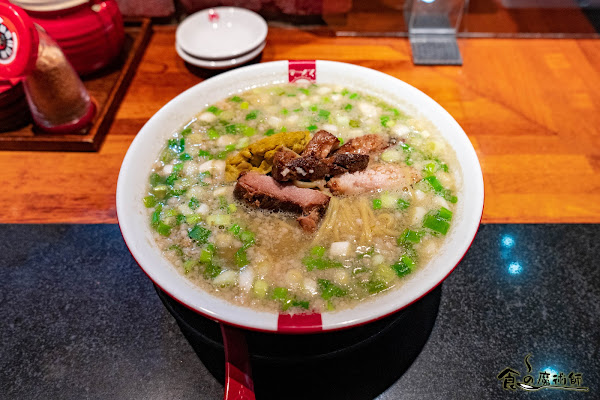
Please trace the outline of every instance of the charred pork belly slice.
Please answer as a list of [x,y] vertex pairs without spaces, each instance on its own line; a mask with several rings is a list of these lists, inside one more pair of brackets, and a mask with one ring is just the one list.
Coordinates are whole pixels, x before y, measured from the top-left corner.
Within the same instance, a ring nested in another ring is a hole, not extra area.
[[362,136],[350,140],[336,151],[335,154],[346,153],[371,155],[376,154],[381,152],[391,145],[390,144],[389,140],[378,134],[370,134]]
[[258,208],[278,211],[291,212],[303,215],[297,219],[303,229],[308,232],[313,232],[316,228],[319,219],[326,211],[330,198],[319,191],[311,189],[299,188],[290,184],[281,184],[271,177],[254,172],[248,172],[240,175],[234,189],[234,195],[237,199],[242,200],[250,205]]
[[334,195],[355,195],[381,189],[383,190],[400,189],[410,186],[421,179],[421,173],[412,167],[393,164],[378,164],[359,172],[349,173],[332,178],[327,185]]
[[320,130],[316,132],[303,151],[301,155],[304,156],[312,156],[318,159],[326,158],[333,150],[337,149],[340,143],[339,139],[332,134],[324,130]]
[[[324,130],[320,130],[313,136],[300,156],[288,148],[279,148],[273,159],[272,176],[277,180],[282,182],[295,180],[302,181],[313,181],[349,172],[353,172],[365,169],[369,161],[369,154],[351,151],[340,152],[341,148],[330,156],[330,152],[339,145],[339,140],[332,134]],[[361,143],[357,143],[358,147],[379,148],[375,138],[370,138],[361,147]],[[366,135],[378,137],[378,135]]]
[[284,182],[294,180],[312,181],[322,179],[329,174],[329,167],[324,161],[313,156],[300,156],[291,150],[286,148],[282,148],[277,151],[273,158],[273,164],[272,175],[276,180]]
[[350,172],[350,173],[364,170],[368,165],[370,157],[366,154],[339,153],[335,153],[325,160],[329,168],[329,176],[335,176]]

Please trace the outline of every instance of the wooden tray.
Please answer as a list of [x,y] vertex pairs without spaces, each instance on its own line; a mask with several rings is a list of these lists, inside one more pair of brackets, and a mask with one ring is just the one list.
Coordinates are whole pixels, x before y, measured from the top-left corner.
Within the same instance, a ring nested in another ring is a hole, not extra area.
[[152,33],[151,22],[149,18],[141,19],[125,19],[125,40],[120,60],[111,67],[93,75],[83,78],[83,82],[91,95],[97,103],[98,111],[93,123],[85,134],[56,135],[52,134],[36,133],[33,125],[29,125],[17,131],[0,133],[0,150],[8,150],[25,151],[29,150],[40,151],[98,151],[105,136],[109,129],[119,105],[136,70]]

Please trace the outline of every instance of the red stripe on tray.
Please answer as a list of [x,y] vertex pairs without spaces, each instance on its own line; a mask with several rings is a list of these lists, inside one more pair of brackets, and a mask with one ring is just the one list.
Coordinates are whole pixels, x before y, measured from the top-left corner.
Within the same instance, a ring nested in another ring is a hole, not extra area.
[[316,81],[316,60],[288,60],[288,74],[289,82],[295,82],[299,80],[306,80],[312,82]]
[[320,313],[313,313],[311,314],[279,314],[278,321],[278,332],[287,333],[308,333],[322,331],[322,318]]

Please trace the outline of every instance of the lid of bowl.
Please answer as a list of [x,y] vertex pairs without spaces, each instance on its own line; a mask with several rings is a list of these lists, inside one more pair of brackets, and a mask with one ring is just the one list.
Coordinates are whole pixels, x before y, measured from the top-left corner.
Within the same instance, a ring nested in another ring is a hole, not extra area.
[[198,12],[186,18],[178,27],[176,33],[177,44],[186,52],[195,57],[210,60],[221,60],[230,59],[253,50],[265,41],[268,29],[266,21],[258,14],[246,9],[234,7],[217,7]]
[[37,31],[32,20],[23,9],[4,1],[0,0],[0,79],[12,79],[24,76],[31,70],[37,61],[39,38]]
[[67,9],[75,7],[89,2],[89,0],[11,0],[11,4],[12,3],[26,10],[33,11],[38,11],[42,12],[47,11],[55,11]]

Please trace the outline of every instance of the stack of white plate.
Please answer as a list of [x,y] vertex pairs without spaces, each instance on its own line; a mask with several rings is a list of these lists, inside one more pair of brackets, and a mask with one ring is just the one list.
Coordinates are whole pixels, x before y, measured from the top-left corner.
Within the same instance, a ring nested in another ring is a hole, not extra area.
[[181,22],[176,31],[176,50],[180,57],[190,64],[203,68],[212,69],[224,69],[243,64],[257,57],[265,47],[268,28],[265,20],[259,15],[249,10],[235,7],[218,7],[204,10],[191,15]]

